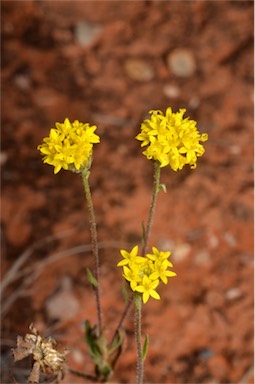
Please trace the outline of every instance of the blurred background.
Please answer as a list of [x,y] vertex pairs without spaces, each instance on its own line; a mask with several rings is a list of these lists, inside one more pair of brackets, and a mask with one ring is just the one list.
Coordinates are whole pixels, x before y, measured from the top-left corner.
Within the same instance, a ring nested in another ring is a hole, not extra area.
[[[10,349],[15,347],[17,334],[25,335],[31,321],[42,334],[54,337],[61,346],[70,349],[68,359],[70,367],[93,374],[93,368],[83,338],[84,320],[97,321],[94,297],[85,272],[86,267],[93,269],[88,218],[81,179],[78,175],[63,171],[54,176],[53,167],[43,164],[37,146],[57,122],[63,122],[66,117],[97,125],[102,142],[95,147],[90,179],[97,221],[101,260],[102,296],[106,334],[110,338],[124,307],[121,272],[116,266],[120,248],[130,249],[140,241],[142,224],[147,218],[151,196],[153,166],[141,153],[140,143],[134,139],[143,120],[151,109],[165,110],[170,105],[175,112],[182,108],[187,108],[186,115],[198,122],[198,130],[209,134],[206,151],[195,170],[186,169],[176,173],[164,167],[161,180],[167,185],[167,193],[160,193],[150,244],[172,252],[172,260],[177,276],[160,290],[161,301],[150,300],[143,308],[143,334],[150,334],[150,343],[145,368],[145,383],[253,383],[253,40],[253,1],[23,1],[2,1],[2,147],[1,151],[2,189],[2,302],[1,307],[2,383],[24,383],[29,375],[30,361],[13,364]],[[135,381],[136,352],[133,337],[133,311],[125,323],[127,338],[111,382],[130,383]],[[67,374],[64,383],[80,383],[82,379]]]

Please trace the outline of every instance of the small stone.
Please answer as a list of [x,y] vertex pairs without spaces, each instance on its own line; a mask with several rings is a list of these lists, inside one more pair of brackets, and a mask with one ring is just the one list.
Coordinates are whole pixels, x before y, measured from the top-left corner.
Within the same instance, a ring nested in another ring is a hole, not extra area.
[[198,253],[197,253],[194,259],[194,262],[196,265],[205,266],[210,262],[210,254],[206,251],[202,251]]
[[177,86],[169,84],[164,86],[163,91],[164,95],[170,98],[174,99],[178,98],[180,94],[180,90]]
[[170,70],[173,74],[179,77],[188,77],[192,76],[195,72],[196,68],[196,64],[193,52],[187,49],[176,49],[168,55],[167,59],[167,63]]
[[231,145],[229,148],[230,155],[231,154],[236,156],[241,154],[241,147],[238,145]]
[[189,104],[190,109],[197,109],[199,107],[200,103],[200,98],[195,96],[190,99],[188,104]]
[[29,90],[31,85],[31,78],[27,75],[23,74],[19,74],[14,77],[14,82],[15,84],[20,90],[25,91]]
[[227,231],[224,235],[224,239],[229,246],[234,247],[236,246],[237,242],[236,238],[235,237],[232,233],[228,232]]
[[212,349],[208,348],[204,348],[200,350],[199,354],[199,358],[202,360],[207,360],[211,358],[213,355],[214,357],[214,353]]
[[208,244],[211,249],[213,249],[217,248],[219,244],[219,240],[218,236],[214,235],[216,234],[211,234],[208,240]]
[[232,288],[228,290],[225,294],[225,298],[230,301],[238,299],[242,296],[242,293],[240,289],[238,288]]
[[191,248],[190,244],[186,243],[184,243],[182,244],[176,245],[173,252],[173,257],[174,261],[180,262],[186,259],[190,252]]
[[127,73],[128,76],[133,80],[134,80],[142,82],[147,82],[153,79],[154,77],[154,71],[153,69],[148,63],[141,59],[134,59],[130,58],[132,59],[127,59],[125,62],[125,69]]
[[101,32],[102,30],[102,26],[97,24],[93,24],[85,22],[78,22],[75,26],[75,39],[78,44],[85,47],[90,45],[94,42]]
[[74,361],[76,364],[80,364],[84,363],[84,354],[80,349],[76,348],[72,350],[72,357]]
[[0,164],[1,166],[5,164],[6,163],[8,159],[8,155],[7,152],[2,151],[1,153],[0,151]]
[[72,284],[70,278],[64,277],[61,282],[61,286],[58,292],[57,292],[47,300],[45,305],[48,316],[50,319],[55,320],[65,321],[70,319],[74,317],[78,313],[79,309],[79,301],[72,292],[71,285]]
[[163,251],[168,252],[166,251],[173,250],[175,246],[175,244],[172,240],[168,239],[160,239],[158,242],[157,246]]

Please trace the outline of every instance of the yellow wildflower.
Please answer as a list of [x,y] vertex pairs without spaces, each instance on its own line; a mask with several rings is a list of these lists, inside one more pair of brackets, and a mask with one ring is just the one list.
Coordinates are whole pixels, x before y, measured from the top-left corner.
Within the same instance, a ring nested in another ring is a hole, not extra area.
[[136,137],[137,140],[142,141],[141,146],[148,146],[146,150],[143,153],[147,158],[156,161],[160,162],[160,167],[164,167],[168,165],[175,171],[180,170],[188,163],[192,168],[196,168],[197,158],[203,155],[204,151],[205,151],[203,145],[199,142],[204,142],[208,140],[208,135],[199,133],[196,127],[196,121],[185,118],[183,116],[187,109],[180,109],[179,112],[173,113],[171,108],[168,107],[164,116],[163,111],[153,110],[149,112],[151,115],[150,119],[146,119],[141,125],[141,131]]
[[[154,261],[158,260],[162,261],[166,259],[168,259],[171,254],[171,252],[169,251],[165,252],[163,251],[159,251],[156,247],[152,247],[153,254],[147,254],[147,257],[152,260]],[[173,266],[172,265],[168,260],[169,266]]]
[[42,144],[37,147],[43,156],[43,162],[54,166],[54,174],[58,173],[62,168],[66,170],[79,171],[86,168],[89,168],[92,154],[93,144],[100,141],[100,137],[93,132],[97,129],[95,125],[91,126],[87,123],[82,123],[77,120],[75,120],[72,124],[67,117],[63,123],[55,123],[56,128],[52,128],[50,131],[49,137],[44,138]]
[[134,291],[137,285],[141,280],[140,274],[139,273],[139,269],[137,268],[132,264],[131,263],[131,268],[127,267],[128,266],[123,266],[123,276],[126,280],[130,282],[131,289]]
[[143,302],[146,303],[150,297],[160,300],[160,297],[156,290],[161,280],[166,285],[169,277],[177,276],[175,272],[168,270],[169,267],[172,267],[172,263],[168,259],[171,253],[172,252],[164,252],[160,251],[155,247],[152,248],[152,254],[147,254],[143,257],[138,255],[138,247],[137,245],[129,252],[122,250],[120,252],[123,258],[117,265],[123,267],[123,276],[129,283],[132,290],[142,294]]
[[135,291],[142,293],[142,298],[144,303],[146,303],[151,295],[154,299],[160,300],[160,295],[156,292],[155,288],[158,286],[159,282],[159,280],[151,280],[148,276],[145,275],[144,274],[143,279],[141,284],[135,287]]
[[166,284],[167,284],[168,280],[167,277],[171,277],[176,276],[176,273],[172,271],[167,270],[167,269],[169,265],[167,260],[162,260],[164,261],[158,260],[156,260],[154,264],[154,271],[150,276],[151,279],[154,280],[160,278],[163,283]]
[[118,266],[123,266],[131,263],[135,260],[137,263],[139,260],[143,262],[144,259],[142,257],[138,256],[137,255],[138,251],[138,247],[137,245],[130,251],[132,252],[128,252],[124,250],[121,250],[120,252],[123,257],[123,261],[122,259],[117,265]]

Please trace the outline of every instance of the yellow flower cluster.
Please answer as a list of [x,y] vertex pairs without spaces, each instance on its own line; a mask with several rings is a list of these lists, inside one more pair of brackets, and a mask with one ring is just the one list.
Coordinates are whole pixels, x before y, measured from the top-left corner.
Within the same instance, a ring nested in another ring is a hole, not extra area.
[[168,259],[171,253],[172,252],[165,252],[159,251],[156,247],[152,247],[152,254],[148,254],[144,257],[138,255],[138,247],[137,245],[129,252],[122,250],[120,252],[123,258],[117,265],[123,267],[123,276],[130,284],[131,289],[142,294],[143,303],[146,303],[150,296],[158,300],[160,299],[160,296],[156,290],[161,280],[166,285],[169,277],[177,276],[175,272],[168,270],[168,267],[173,267],[172,263]]
[[89,167],[92,154],[93,144],[100,141],[100,137],[93,132],[97,129],[95,125],[91,126],[87,123],[82,123],[77,120],[75,120],[72,124],[67,117],[63,123],[55,123],[56,128],[52,128],[50,131],[49,137],[44,138],[42,144],[37,147],[44,156],[43,162],[54,166],[54,174],[58,173],[61,169],[76,171]]
[[188,163],[192,168],[196,168],[197,157],[202,156],[205,150],[203,146],[200,142],[205,142],[208,138],[207,134],[200,135],[196,127],[196,122],[187,118],[182,118],[187,109],[180,109],[178,113],[173,113],[171,108],[168,107],[164,116],[163,111],[153,110],[149,112],[151,115],[150,119],[146,119],[141,125],[141,131],[136,137],[137,140],[142,141],[141,147],[149,145],[143,153],[147,158],[160,162],[160,167],[164,167],[168,165],[175,171],[180,170]]

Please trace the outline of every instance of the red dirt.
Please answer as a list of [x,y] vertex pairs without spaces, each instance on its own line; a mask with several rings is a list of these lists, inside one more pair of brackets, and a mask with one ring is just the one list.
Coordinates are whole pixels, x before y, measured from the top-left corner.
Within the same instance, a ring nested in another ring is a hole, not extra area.
[[[9,349],[15,346],[16,335],[25,335],[31,322],[45,335],[50,335],[71,351],[68,357],[70,367],[93,373],[93,367],[83,340],[83,321],[88,318],[93,324],[96,320],[94,298],[85,273],[85,267],[94,268],[90,250],[70,250],[75,247],[90,244],[89,223],[80,176],[64,171],[54,176],[52,167],[43,164],[36,148],[56,121],[62,121],[67,117],[97,125],[101,143],[95,147],[90,179],[101,247],[102,302],[109,338],[117,323],[124,305],[121,292],[122,274],[116,266],[120,247],[130,248],[140,240],[142,221],[146,221],[152,188],[152,164],[141,154],[140,143],[134,139],[141,123],[150,109],[187,108],[187,116],[197,120],[200,132],[209,132],[205,155],[200,159],[196,170],[187,169],[177,173],[163,168],[162,180],[167,186],[167,193],[160,193],[150,244],[172,251],[172,259],[177,276],[160,290],[161,301],[150,300],[143,308],[143,334],[151,336],[145,368],[145,383],[253,383],[253,1],[129,1],[120,3],[107,1],[2,1],[2,240],[2,282],[8,275],[8,271],[27,249],[31,250],[30,256],[14,274],[15,281],[9,283],[3,297],[2,338],[2,383],[25,382],[29,372],[21,370],[19,364],[13,365]],[[127,341],[111,381],[118,383],[133,383],[135,379],[136,352],[133,337],[133,317],[131,313],[126,323]],[[84,40],[78,36],[80,22],[86,23],[87,33]],[[67,374],[64,383],[77,383],[83,380]],[[51,257],[63,251],[61,259],[53,262]]]

